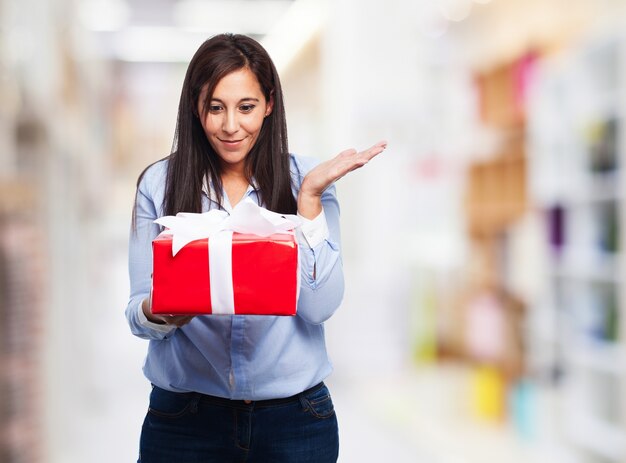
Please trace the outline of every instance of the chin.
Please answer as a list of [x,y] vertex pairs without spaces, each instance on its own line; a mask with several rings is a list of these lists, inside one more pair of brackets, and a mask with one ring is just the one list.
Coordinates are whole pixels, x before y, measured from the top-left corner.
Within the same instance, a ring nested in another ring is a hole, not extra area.
[[246,158],[246,156],[245,155],[239,156],[226,155],[228,156],[219,155],[223,163],[227,165],[236,165],[244,162]]

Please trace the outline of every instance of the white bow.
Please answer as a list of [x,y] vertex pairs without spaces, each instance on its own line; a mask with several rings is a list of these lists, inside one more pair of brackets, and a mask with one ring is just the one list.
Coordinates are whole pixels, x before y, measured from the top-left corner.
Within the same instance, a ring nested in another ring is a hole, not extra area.
[[238,203],[233,209],[230,215],[225,211],[216,209],[203,213],[179,213],[175,216],[164,216],[155,220],[154,222],[167,228],[163,233],[172,235],[172,252],[174,256],[186,245],[192,241],[210,237],[222,231],[228,231],[252,234],[264,237],[274,234],[283,234],[290,233],[302,223],[298,216],[289,214],[285,215],[271,211],[259,206],[250,198],[246,198]]

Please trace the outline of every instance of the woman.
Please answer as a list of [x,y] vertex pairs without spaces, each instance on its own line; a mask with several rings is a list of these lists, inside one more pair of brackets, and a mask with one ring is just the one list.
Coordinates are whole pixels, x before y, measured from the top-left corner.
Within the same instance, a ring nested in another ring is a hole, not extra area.
[[[385,149],[384,141],[363,152],[348,149],[333,159],[315,166],[309,159],[293,156],[288,153],[284,105],[279,77],[267,52],[254,40],[243,35],[222,34],[203,43],[190,62],[183,85],[172,155],[148,167],[139,178],[129,248],[131,294],[126,313],[133,334],[151,341],[143,371],[153,385],[149,409],[142,428],[139,462],[164,462],[335,462],[338,454],[338,431],[332,401],[323,380],[332,371],[325,347],[323,322],[337,309],[343,295],[343,279],[339,242],[339,210],[333,183],[347,173],[361,166]],[[253,316],[164,316],[151,313],[151,242],[160,231],[154,219],[182,211],[201,212],[219,208],[229,211],[244,198],[250,198],[259,204],[278,213],[298,213],[303,222],[299,236],[301,287],[296,317]]]

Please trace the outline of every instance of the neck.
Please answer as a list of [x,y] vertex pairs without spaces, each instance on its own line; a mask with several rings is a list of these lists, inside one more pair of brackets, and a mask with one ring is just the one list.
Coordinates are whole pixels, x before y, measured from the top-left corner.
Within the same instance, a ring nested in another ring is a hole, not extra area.
[[229,180],[246,179],[244,167],[244,162],[237,164],[230,164],[222,163],[222,169],[221,176],[223,180],[227,179]]
[[248,181],[241,171],[235,171],[226,171],[222,173],[222,183],[224,191],[232,207],[235,207],[243,197],[248,187]]

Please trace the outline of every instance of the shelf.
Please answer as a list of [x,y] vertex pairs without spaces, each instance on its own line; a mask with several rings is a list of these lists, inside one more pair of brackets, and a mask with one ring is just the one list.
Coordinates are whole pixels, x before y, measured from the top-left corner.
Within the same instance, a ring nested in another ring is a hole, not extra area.
[[620,107],[619,103],[622,95],[617,91],[607,90],[597,94],[587,99],[582,95],[580,95],[571,117],[575,120],[580,121],[587,121],[592,118],[595,119],[603,119],[620,118],[624,109]]
[[586,171],[581,174],[568,176],[567,181],[562,180],[555,180],[555,183],[563,184],[559,191],[555,188],[548,201],[549,203],[560,204],[568,207],[591,206],[614,201],[621,201],[624,197],[623,188],[621,182],[622,173],[619,169],[616,169],[605,172],[596,172]]
[[583,177],[582,188],[572,189],[572,196],[565,201],[569,204],[583,203],[584,204],[600,202],[617,201],[623,197],[620,186],[620,172],[616,170],[603,173],[589,173]]
[[621,377],[626,377],[626,370],[623,368],[626,363],[626,349],[620,344],[598,340],[579,340],[575,342],[573,347],[566,351],[567,359],[575,366],[607,373]]
[[[545,222],[548,281],[540,298],[557,322],[551,331],[542,326],[534,327],[531,336],[539,334],[554,337],[552,345],[545,341],[543,346],[555,346],[565,369],[559,392],[565,396],[564,408],[553,412],[565,433],[567,443],[583,461],[626,462],[626,300],[624,248],[626,227],[626,156],[626,42],[620,30],[578,45],[559,59],[546,59],[536,74],[535,91],[529,110],[528,138],[531,192],[541,220]],[[537,311],[546,308],[535,305]]]
[[549,271],[552,276],[564,278],[597,282],[602,282],[619,284],[623,281],[620,265],[621,256],[617,254],[576,250],[569,248],[563,248],[559,254],[561,256],[553,262]]

